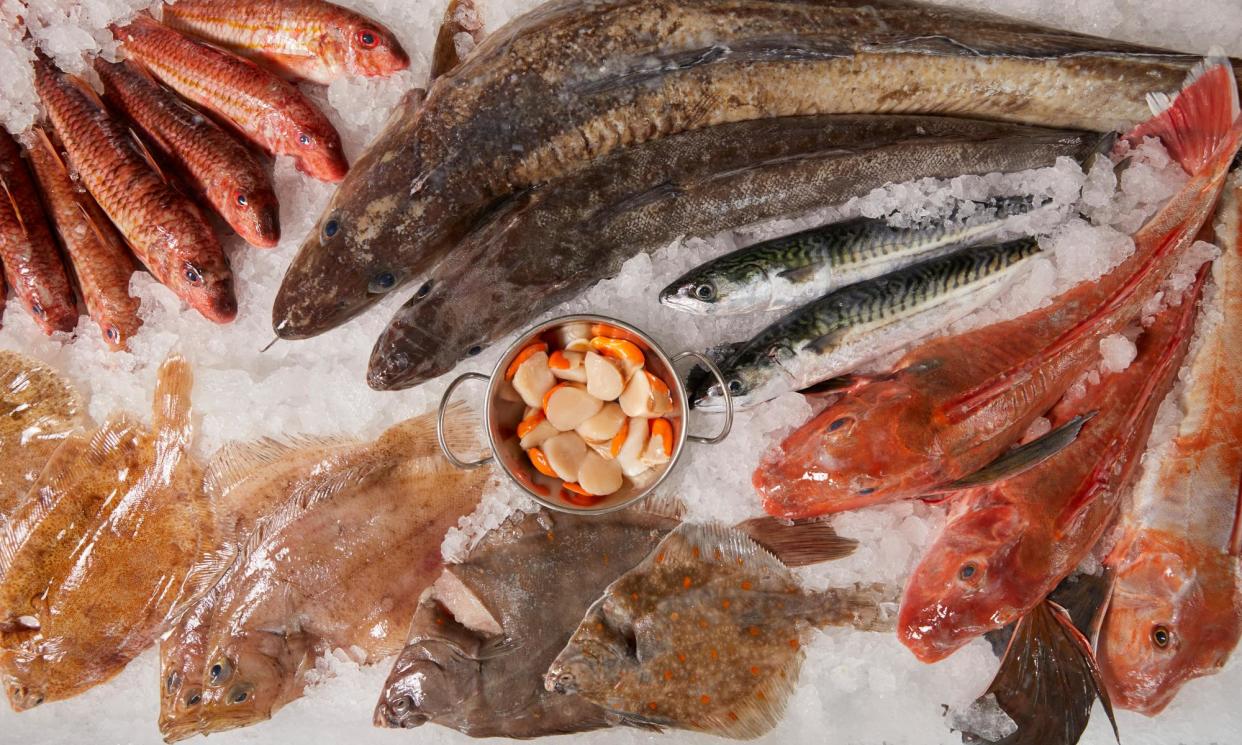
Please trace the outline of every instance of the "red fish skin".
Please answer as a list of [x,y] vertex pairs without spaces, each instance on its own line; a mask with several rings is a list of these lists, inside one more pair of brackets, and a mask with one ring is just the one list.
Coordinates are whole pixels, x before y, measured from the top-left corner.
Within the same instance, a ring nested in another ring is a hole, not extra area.
[[104,84],[108,101],[138,127],[165,159],[178,164],[181,176],[245,240],[256,247],[271,248],[278,244],[280,237],[278,201],[266,169],[250,150],[208,118],[155,81],[131,62],[110,63],[97,56],[93,65]]
[[154,276],[206,318],[220,324],[234,321],[237,312],[232,273],[218,240],[199,209],[156,171],[129,130],[111,117],[85,83],[62,74],[45,58],[36,61],[36,88],[73,170],[77,172],[88,190],[128,242],[135,254]]
[[[930,341],[909,352],[890,375],[864,385],[799,428],[762,458],[752,480],[769,514],[794,520],[919,496],[974,472],[998,457],[1095,362],[1099,341],[1127,325],[1176,264],[1177,257],[1191,243],[1216,203],[1229,164],[1242,141],[1242,126],[1235,115],[1231,128],[1208,140],[1215,145],[1212,158],[1135,236],[1135,254],[1095,282],[1083,283],[1058,296],[1050,305],[1013,320]],[[1197,84],[1233,96],[1233,80],[1223,65]]]
[[58,249],[52,235],[32,177],[17,142],[6,132],[0,132],[0,256],[8,284],[45,334],[73,331],[79,318],[75,296]]
[[146,16],[138,16],[130,25],[112,30],[128,55],[156,78],[188,100],[231,123],[241,134],[270,153],[291,156],[300,171],[320,180],[335,183],[343,179],[348,169],[338,133],[323,113],[293,85],[251,62],[232,53],[186,37]]
[[253,59],[285,76],[325,84],[345,75],[368,77],[386,76],[408,68],[410,58],[390,30],[366,16],[322,0],[253,0],[244,4],[228,0],[181,0],[163,8],[162,21],[170,28],[195,36]]
[[1193,335],[1204,274],[1178,306],[1166,308],[1139,340],[1139,356],[1126,370],[1106,376],[1079,398],[1059,403],[1050,416],[1054,426],[1096,411],[1070,446],[1032,469],[992,486],[971,490],[954,501],[952,517],[919,563],[907,584],[898,621],[898,638],[924,663],[939,661],[975,638],[1022,617],[1042,601],[1090,553],[1117,516],[1122,498],[1133,482],[1159,406],[1172,387]]
[[139,301],[129,294],[130,281],[135,268],[133,257],[107,217],[84,188],[73,180],[63,158],[42,127],[37,125],[32,132],[33,143],[26,151],[43,195],[51,221],[71,262],[85,304],[91,317],[99,326],[103,340],[114,351],[128,350],[128,340],[135,335],[142,323],[138,316]]

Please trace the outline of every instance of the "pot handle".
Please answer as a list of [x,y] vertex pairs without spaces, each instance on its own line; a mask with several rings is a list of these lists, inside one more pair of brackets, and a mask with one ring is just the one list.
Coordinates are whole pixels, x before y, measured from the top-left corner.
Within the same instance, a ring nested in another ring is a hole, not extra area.
[[482,459],[474,461],[462,461],[451,450],[447,442],[444,429],[445,419],[451,398],[457,387],[468,380],[473,379],[488,381],[488,376],[477,373],[465,373],[451,382],[447,388],[440,401],[436,423],[436,432],[440,448],[447,459],[455,466],[462,469],[474,469],[493,461],[495,457],[490,455]]
[[672,361],[675,364],[683,360],[692,358],[700,362],[707,368],[720,384],[724,399],[725,409],[725,420],[721,431],[714,437],[706,437],[691,435],[687,435],[687,439],[695,442],[707,444],[717,444],[723,441],[729,434],[732,428],[734,413],[732,396],[718,366],[707,356],[698,352],[686,351],[675,356]]

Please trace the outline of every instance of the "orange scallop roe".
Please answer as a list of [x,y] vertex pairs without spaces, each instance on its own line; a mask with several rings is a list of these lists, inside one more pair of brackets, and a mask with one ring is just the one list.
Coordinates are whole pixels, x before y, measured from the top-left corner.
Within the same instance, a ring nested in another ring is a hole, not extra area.
[[536,447],[533,447],[527,451],[528,456],[536,470],[544,475],[555,478],[559,478],[557,473],[553,470],[545,455],[542,450]]
[[549,356],[549,367],[553,369],[564,370],[570,369],[572,365],[569,360],[565,355],[563,351],[558,349]]
[[506,370],[505,379],[510,380],[515,376],[519,367],[528,359],[539,352],[546,352],[548,347],[546,343],[540,342],[535,342],[523,348],[515,357]]
[[537,410],[521,421],[517,428],[517,434],[519,438],[524,438],[542,422],[546,419],[542,410]]
[[663,418],[659,418],[651,421],[650,437],[653,439],[659,437],[663,452],[666,456],[671,457],[673,446],[673,430],[671,422]]
[[640,338],[628,331],[609,324],[595,323],[590,326],[590,334],[594,337],[605,337],[615,339],[622,339],[636,343],[641,342]]
[[590,346],[601,355],[622,361],[633,367],[642,367],[645,363],[645,357],[639,347],[631,341],[600,336],[596,336],[590,340]]
[[614,458],[618,456],[628,435],[629,425],[629,419],[625,419],[622,423],[621,428],[611,442],[609,449],[610,453]]

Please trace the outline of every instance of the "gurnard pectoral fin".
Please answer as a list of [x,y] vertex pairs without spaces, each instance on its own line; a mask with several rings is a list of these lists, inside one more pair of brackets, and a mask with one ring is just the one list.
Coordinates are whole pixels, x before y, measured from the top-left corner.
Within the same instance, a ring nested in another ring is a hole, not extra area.
[[865,376],[846,373],[812,385],[799,390],[802,395],[810,397],[826,397],[850,391],[872,380]]
[[772,517],[759,517],[741,523],[737,527],[758,543],[771,552],[788,567],[800,567],[847,557],[855,551],[858,544],[856,540],[839,536],[827,521],[811,521],[791,524]]
[[1093,411],[1075,417],[1038,438],[1008,451],[989,464],[971,474],[949,483],[928,493],[930,496],[993,484],[1020,474],[1052,457],[1075,441],[1086,423],[1099,412]]

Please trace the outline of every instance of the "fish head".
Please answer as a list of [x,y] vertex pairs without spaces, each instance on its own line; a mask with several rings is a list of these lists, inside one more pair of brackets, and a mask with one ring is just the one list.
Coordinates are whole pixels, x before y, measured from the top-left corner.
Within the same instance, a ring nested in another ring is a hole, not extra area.
[[188,653],[179,636],[176,632],[161,644],[161,686],[159,728],[167,743],[187,738],[197,733],[202,710],[203,692],[201,681],[204,663],[201,654]]
[[762,311],[768,307],[771,300],[771,284],[755,281],[739,281],[726,273],[703,270],[694,270],[678,278],[660,292],[659,299],[661,303],[684,312],[702,315],[726,312],[730,314]]
[[30,626],[26,617],[0,623],[0,650],[0,677],[12,709],[17,712],[27,711],[47,701],[50,676],[54,674],[55,663],[49,663],[44,651],[46,645],[39,640],[39,626]]
[[304,634],[246,630],[229,637],[214,647],[206,656],[200,683],[202,693],[200,731],[205,734],[247,726],[270,718],[275,710],[298,695],[303,667],[309,661],[311,648]]
[[44,334],[50,335],[56,332],[69,332],[74,330],[79,319],[78,311],[76,306],[56,301],[48,296],[48,302],[43,302],[43,298],[39,297],[40,292],[29,298],[28,309],[31,315]]
[[293,157],[298,171],[314,178],[331,183],[340,183],[349,172],[349,165],[344,153],[339,134],[329,121],[306,100],[290,101],[285,108],[289,116],[280,118],[277,122],[277,136],[281,143],[281,151]]
[[104,342],[112,351],[127,351],[129,341],[137,332],[143,323],[136,313],[137,301],[134,301],[132,313],[112,314],[105,311],[98,314],[100,332]]
[[796,356],[791,347],[783,344],[774,344],[768,348],[757,351],[748,349],[721,366],[722,381],[710,375],[705,376],[691,395],[693,408],[709,412],[724,412],[724,389],[726,385],[735,409],[750,408],[798,388],[794,378],[783,364]]
[[602,701],[621,680],[639,668],[636,634],[633,622],[623,610],[610,588],[607,594],[590,608],[569,642],[550,667],[545,677],[545,690],[569,695],[578,694],[594,701]]
[[215,203],[222,205],[223,217],[248,244],[263,248],[273,248],[279,243],[281,232],[278,200],[271,185],[243,171],[234,171],[225,175],[216,185],[217,192]]
[[898,638],[922,661],[928,663],[939,661],[982,634],[1004,626],[1020,617],[1046,596],[1046,587],[1023,571],[1021,545],[1030,523],[1015,506],[1001,503],[974,509],[948,523],[915,570],[907,584],[898,618]]
[[848,394],[800,427],[764,456],[753,476],[753,485],[763,499],[765,510],[774,517],[799,518],[828,514],[918,495],[933,479],[942,455],[937,452],[929,399],[916,388],[897,378],[870,383],[852,395]]
[[408,54],[390,30],[367,18],[350,14],[349,18],[339,23],[335,29],[347,70],[353,75],[368,77],[384,77],[408,68],[410,62]]
[[374,725],[383,727],[412,728],[461,711],[465,702],[475,695],[479,673],[479,663],[465,650],[449,639],[424,639],[406,647],[399,656],[384,688],[374,714]]
[[1098,642],[1099,667],[1114,705],[1153,716],[1164,710],[1187,681],[1219,671],[1242,636],[1242,602],[1235,558],[1194,545],[1180,536],[1147,530],[1126,543],[1116,568],[1115,582]]
[[192,307],[209,320],[223,324],[232,322],[236,318],[238,307],[233,285],[233,275],[223,251],[200,251],[189,245],[186,251],[178,251],[166,283]]

